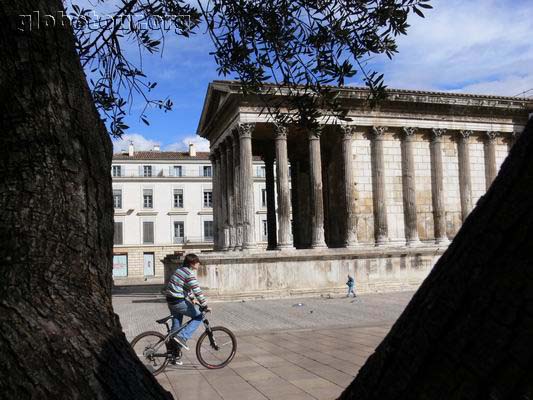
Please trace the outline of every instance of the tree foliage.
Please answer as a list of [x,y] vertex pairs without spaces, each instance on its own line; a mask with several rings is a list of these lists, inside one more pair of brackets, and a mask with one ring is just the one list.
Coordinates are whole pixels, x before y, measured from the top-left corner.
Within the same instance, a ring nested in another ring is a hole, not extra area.
[[[241,81],[244,93],[265,93],[264,84],[268,82],[278,83],[278,87],[269,91],[285,91],[284,107],[294,113],[278,113],[280,103],[271,103],[266,109],[282,122],[313,125],[323,112],[345,119],[346,112],[336,100],[336,87],[342,87],[359,72],[359,82],[364,82],[370,89],[369,101],[373,103],[386,96],[383,75],[366,68],[366,64],[373,55],[384,54],[390,58],[397,52],[396,37],[406,34],[408,26],[407,19],[411,12],[423,17],[422,10],[431,8],[427,0],[218,0],[198,1],[192,4],[179,0],[120,0],[106,18],[94,17],[94,10],[80,7],[73,1],[70,10],[81,61],[90,77],[90,85],[96,105],[107,120],[110,132],[118,137],[128,128],[123,119],[135,96],[140,96],[146,105],[139,117],[148,124],[146,107],[154,106],[167,111],[173,107],[170,99],[152,99],[150,92],[157,84],[150,81],[142,69],[142,55],[164,52],[165,39],[170,35],[188,36],[204,29],[215,44],[213,55],[221,75],[234,77]],[[132,43],[137,46],[141,57],[136,64],[126,54],[124,48]],[[105,4],[105,0],[95,0],[95,7]]]

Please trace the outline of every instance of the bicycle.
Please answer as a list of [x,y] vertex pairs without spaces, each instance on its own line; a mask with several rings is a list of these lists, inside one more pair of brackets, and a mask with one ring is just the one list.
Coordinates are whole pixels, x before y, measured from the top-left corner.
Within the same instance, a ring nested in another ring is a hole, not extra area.
[[[174,364],[178,363],[182,355],[182,347],[171,338],[190,324],[191,320],[181,325],[179,329],[172,333],[168,321],[173,317],[171,315],[155,321],[160,324],[165,324],[167,331],[166,335],[156,331],[150,331],[144,332],[136,336],[131,342],[131,346],[143,364],[151,371],[154,376],[162,372],[170,362]],[[224,367],[230,363],[234,357],[236,353],[237,344],[235,336],[229,329],[221,326],[211,327],[206,317],[206,308],[199,307],[202,314],[202,320],[205,330],[198,339],[196,345],[196,357],[203,366],[209,369],[219,369]]]

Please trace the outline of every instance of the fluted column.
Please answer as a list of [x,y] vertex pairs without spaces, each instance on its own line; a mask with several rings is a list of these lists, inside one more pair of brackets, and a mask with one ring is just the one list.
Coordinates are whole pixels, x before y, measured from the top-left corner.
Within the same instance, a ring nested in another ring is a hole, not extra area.
[[344,176],[344,193],[346,209],[346,216],[345,247],[349,248],[357,246],[358,242],[357,233],[357,211],[355,181],[353,163],[353,138],[356,127],[352,125],[340,125],[343,134],[342,139],[343,166]]
[[218,205],[219,201],[218,196],[218,179],[217,177],[218,173],[218,169],[216,161],[216,157],[214,153],[211,153],[209,156],[212,166],[212,193],[213,215],[213,248],[215,251],[218,250],[218,218],[219,220],[218,211]]
[[217,174],[216,178],[217,196],[217,204],[214,203],[217,216],[217,237],[216,250],[221,252],[224,247],[224,218],[222,210],[222,184],[221,180],[222,166],[221,160],[220,149],[215,149],[216,168]]
[[309,142],[310,171],[311,189],[312,239],[311,248],[321,248],[326,247],[324,236],[324,215],[323,200],[322,177],[322,168],[320,144],[320,130],[318,129],[312,131],[310,130],[308,134]]
[[288,159],[287,142],[288,128],[283,126],[277,125],[275,133],[276,170],[278,205],[278,219],[279,223],[278,232],[278,243],[277,247],[280,249],[293,248],[290,232],[290,194],[288,174]]
[[234,176],[233,155],[233,147],[231,139],[231,135],[226,144],[226,174],[227,196],[227,216],[229,237],[227,242],[228,244],[228,250],[234,250],[236,241],[236,236],[234,220],[234,185],[233,180]]
[[237,135],[233,135],[233,155],[234,175],[233,179],[234,193],[234,213],[235,235],[235,245],[234,250],[242,250],[243,238],[243,232],[242,223],[243,219],[242,212],[242,203],[240,185],[241,178],[240,175],[240,150],[238,133],[236,130]]
[[243,250],[256,249],[254,210],[253,173],[252,140],[252,132],[254,128],[254,124],[240,124],[238,128],[239,132],[240,150],[241,182],[241,193],[243,216]]
[[434,228],[435,240],[437,244],[444,244],[448,243],[446,232],[445,206],[444,197],[443,167],[442,156],[442,134],[447,130],[443,129],[432,129],[432,138],[430,146],[432,180],[432,199],[434,219]]
[[386,203],[385,190],[385,174],[384,163],[383,146],[384,134],[387,128],[383,127],[372,127],[371,154],[372,180],[373,200],[374,222],[374,229],[376,246],[385,245],[388,241],[388,227]]
[[220,182],[221,204],[221,216],[222,228],[221,232],[223,232],[222,238],[223,238],[221,245],[222,245],[222,251],[226,251],[229,250],[230,238],[229,233],[228,212],[228,206],[227,208],[228,200],[227,171],[227,158],[226,147],[224,143],[221,143],[220,148],[220,158],[221,162],[220,171]]
[[268,243],[267,250],[273,250],[277,248],[277,230],[276,215],[275,192],[274,163],[274,156],[271,152],[271,149],[266,149],[267,153],[264,158],[265,168],[266,197],[267,209],[267,233]]
[[491,131],[487,131],[486,134],[487,137],[484,143],[485,165],[485,169],[486,187],[487,191],[497,174],[496,161],[496,138],[499,132]]
[[402,187],[403,193],[404,219],[406,242],[406,246],[413,246],[421,243],[418,234],[417,219],[415,169],[413,149],[413,141],[416,128],[410,127],[405,127],[401,150],[402,154]]
[[462,221],[464,222],[466,218],[472,209],[472,191],[470,162],[469,139],[473,132],[468,130],[463,130],[459,132],[458,149],[459,185],[460,193],[461,209]]

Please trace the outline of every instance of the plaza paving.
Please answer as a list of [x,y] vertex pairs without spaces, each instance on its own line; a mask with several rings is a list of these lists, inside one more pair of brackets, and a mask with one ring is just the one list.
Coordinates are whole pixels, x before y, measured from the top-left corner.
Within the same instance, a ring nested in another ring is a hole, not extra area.
[[[315,399],[335,399],[352,380],[358,370],[386,334],[412,296],[411,292],[384,294],[365,294],[355,298],[308,298],[216,303],[211,304],[213,311],[208,317],[212,325],[223,325],[231,329],[237,336],[237,354],[230,365],[220,370],[207,370],[196,360],[193,341],[190,351],[185,353],[183,366],[168,366],[165,372],[157,377],[159,382],[179,400],[233,400],[277,399],[284,400]],[[148,330],[165,330],[163,326],[158,327],[154,320],[168,315],[166,304],[160,295],[147,293],[141,294],[118,292],[113,299],[114,306],[129,340],[139,333]]]

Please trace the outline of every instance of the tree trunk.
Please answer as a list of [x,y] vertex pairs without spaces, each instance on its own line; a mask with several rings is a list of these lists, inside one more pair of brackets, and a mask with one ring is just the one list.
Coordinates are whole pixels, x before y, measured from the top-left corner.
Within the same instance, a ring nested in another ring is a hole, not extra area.
[[529,121],[525,131],[502,166],[500,173],[486,194],[479,201],[448,249],[438,262],[389,333],[360,371],[355,379],[341,396],[341,400],[460,399],[533,399],[533,120]]
[[[113,215],[110,169],[112,154],[111,142],[94,106],[75,50],[72,31],[69,26],[61,27],[58,12],[63,10],[60,0],[40,1],[19,0],[0,2],[0,237],[1,241],[0,296],[0,398],[13,399],[156,399],[171,398],[141,364],[129,346],[111,304]],[[21,15],[33,15],[32,30],[19,31]],[[56,16],[56,27],[44,25],[44,14]],[[40,12],[40,28],[36,24],[34,10]]]

